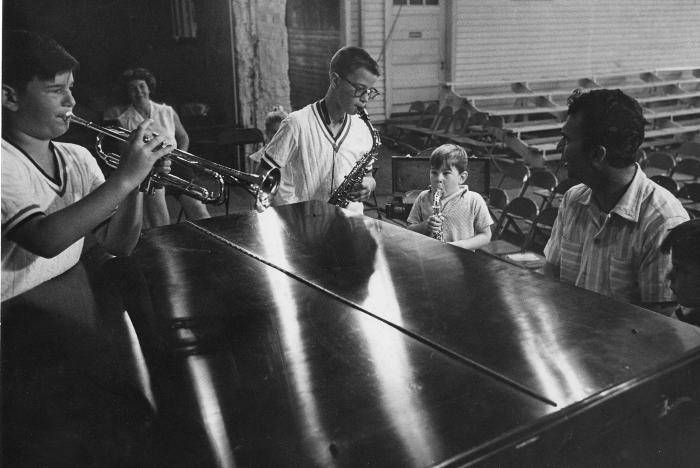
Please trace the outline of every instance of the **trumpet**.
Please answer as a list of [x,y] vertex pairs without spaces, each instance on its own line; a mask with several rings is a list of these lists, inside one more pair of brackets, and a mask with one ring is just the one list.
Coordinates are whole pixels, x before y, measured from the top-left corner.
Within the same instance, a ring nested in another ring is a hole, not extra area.
[[[263,208],[269,206],[271,197],[275,194],[279,186],[280,178],[280,172],[279,168],[273,168],[261,175],[243,172],[221,165],[179,149],[175,149],[167,156],[175,162],[191,168],[197,173],[211,177],[214,181],[215,189],[211,190],[206,187],[170,174],[152,171],[140,189],[152,192],[157,186],[172,186],[182,191],[187,195],[208,204],[220,204],[226,199],[225,183],[231,183],[242,187],[257,200]],[[64,115],[65,122],[72,122],[97,132],[95,148],[99,156],[109,168],[116,169],[120,161],[120,155],[105,152],[102,148],[102,139],[106,136],[126,143],[132,131],[119,127],[104,127],[88,121],[69,112]],[[149,141],[153,136],[145,136],[143,141]]]

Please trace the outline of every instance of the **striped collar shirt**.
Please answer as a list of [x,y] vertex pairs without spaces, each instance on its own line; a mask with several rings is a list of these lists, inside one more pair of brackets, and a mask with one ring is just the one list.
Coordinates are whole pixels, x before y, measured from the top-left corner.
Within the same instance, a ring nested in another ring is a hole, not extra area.
[[627,190],[609,214],[601,210],[593,199],[591,189],[582,184],[575,186],[565,194],[550,239],[545,248],[545,255],[548,262],[559,267],[560,279],[565,282],[631,303],[652,303],[672,301],[673,297],[667,277],[671,267],[671,256],[661,253],[659,247],[669,229],[687,220],[688,214],[677,199],[669,192],[647,178],[638,165],[635,175]]
[[[282,123],[279,129],[265,148],[265,154],[261,157],[269,166],[281,168],[281,179],[279,189],[273,200],[275,206],[311,200],[327,201],[335,189],[340,185],[359,159],[372,148],[373,140],[368,128],[357,115],[346,115],[335,134],[331,129],[329,116],[324,101],[318,101],[290,114]],[[364,205],[360,202],[351,202],[347,208],[361,213]]]

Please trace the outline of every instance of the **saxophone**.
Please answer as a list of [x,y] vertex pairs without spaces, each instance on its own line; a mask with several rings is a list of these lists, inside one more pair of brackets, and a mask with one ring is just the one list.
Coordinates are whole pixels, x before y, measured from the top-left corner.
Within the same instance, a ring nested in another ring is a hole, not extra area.
[[362,182],[363,177],[369,172],[369,166],[376,161],[381,143],[380,137],[378,132],[372,125],[365,109],[358,107],[358,115],[364,121],[371,133],[373,140],[372,148],[359,159],[338,187],[331,193],[328,203],[344,208],[349,204],[348,196],[351,191]]
[[[442,214],[441,201],[442,196],[444,191],[441,183],[435,190],[434,197],[433,195],[432,214],[435,216],[439,216]],[[443,236],[442,225],[440,230],[436,232],[431,230],[431,237],[442,242],[445,242],[444,235]]]

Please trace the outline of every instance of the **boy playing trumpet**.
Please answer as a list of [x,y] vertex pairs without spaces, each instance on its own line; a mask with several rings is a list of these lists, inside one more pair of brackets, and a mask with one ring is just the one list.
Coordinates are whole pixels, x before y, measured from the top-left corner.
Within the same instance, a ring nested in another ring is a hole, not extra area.
[[68,130],[69,124],[65,116],[76,104],[72,94],[74,79],[73,73],[79,63],[55,41],[40,34],[24,31],[8,31],[3,34],[2,84],[2,301],[9,299],[65,272],[78,263],[82,249],[84,236],[92,231],[108,252],[118,255],[130,253],[140,236],[143,196],[137,189],[157,161],[174,147],[159,136],[143,141],[151,121],[144,121],[130,137],[128,147],[116,172],[106,182],[93,156],[84,147],[52,141]]

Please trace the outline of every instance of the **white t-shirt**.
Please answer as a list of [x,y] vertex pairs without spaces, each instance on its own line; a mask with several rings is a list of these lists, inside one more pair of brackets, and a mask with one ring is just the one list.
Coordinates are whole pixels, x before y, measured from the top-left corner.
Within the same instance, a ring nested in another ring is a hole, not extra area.
[[[328,201],[331,194],[342,182],[358,160],[372,148],[373,142],[372,136],[366,124],[356,115],[346,115],[340,130],[334,135],[330,132],[328,116],[322,101],[318,101],[290,114],[282,123],[278,131],[266,147],[264,159],[271,167],[281,167],[281,181],[279,189],[272,202],[275,206],[310,200]],[[347,208],[361,213],[364,205],[360,202],[351,202]]]
[[47,215],[60,210],[78,201],[91,192],[104,182],[104,177],[95,159],[88,150],[78,145],[56,142],[52,143],[57,167],[57,179],[52,179],[21,149],[4,139],[2,139],[2,200],[2,301],[11,298],[63,273],[79,262],[84,240],[81,239],[53,258],[44,258],[29,252],[7,238],[7,234],[32,217],[42,213]]

